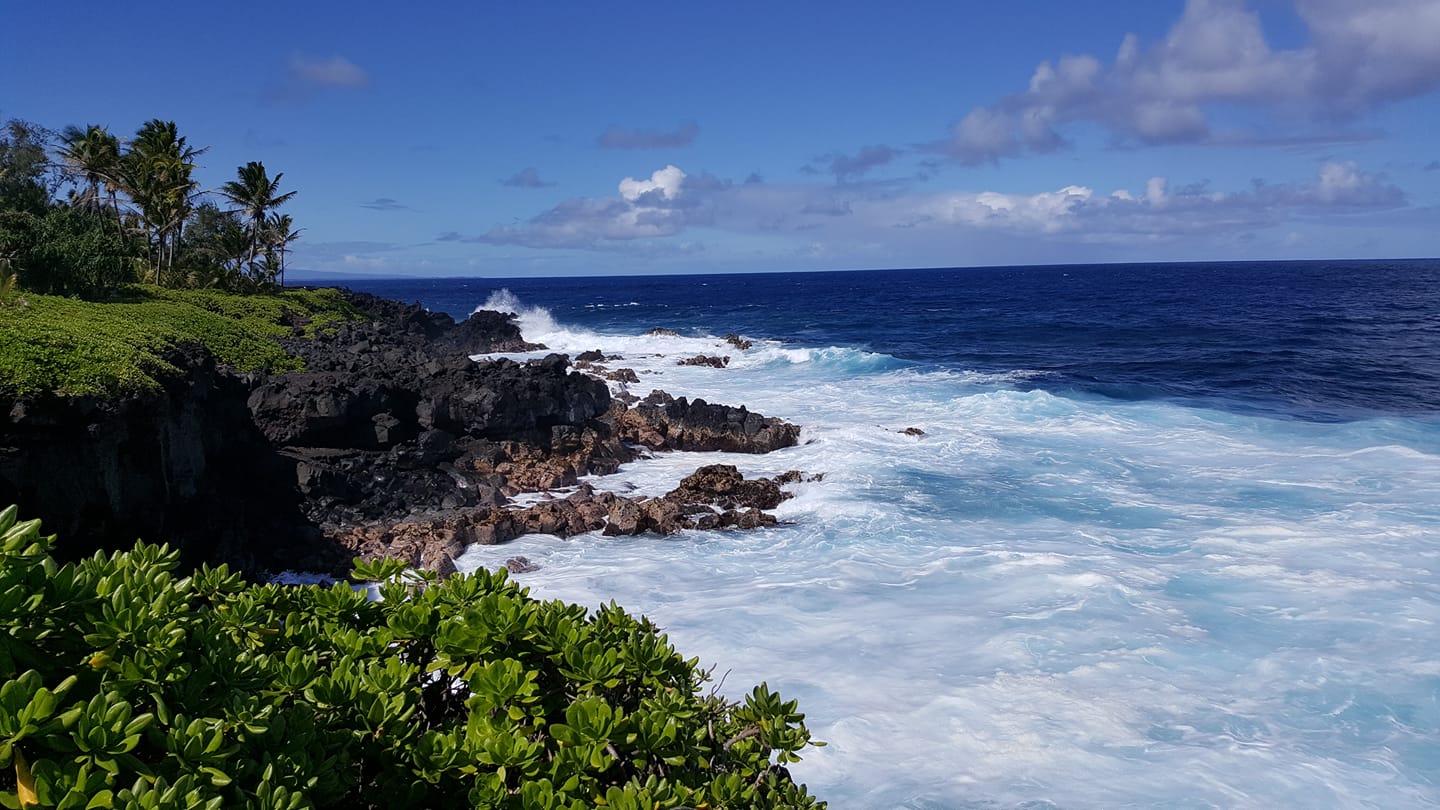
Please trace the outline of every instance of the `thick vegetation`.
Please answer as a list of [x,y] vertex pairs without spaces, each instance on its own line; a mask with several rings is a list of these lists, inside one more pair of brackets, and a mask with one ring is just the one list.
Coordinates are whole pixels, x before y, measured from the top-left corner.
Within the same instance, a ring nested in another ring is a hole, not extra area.
[[175,577],[176,554],[155,545],[57,566],[36,521],[19,523],[13,507],[0,513],[0,803],[7,807],[260,808],[363,807],[608,808],[800,808],[821,806],[782,768],[812,741],[795,706],[760,685],[738,704],[704,692],[707,675],[676,652],[650,621],[630,616],[613,604],[591,613],[578,606],[533,600],[500,570],[444,579],[385,561],[356,567],[356,577],[381,581],[379,602],[346,585],[303,587],[247,584],[223,567]]
[[[20,286],[38,293],[102,297],[119,285],[142,280],[163,287],[204,287],[246,292],[263,291],[283,286],[287,251],[300,235],[290,216],[276,211],[297,194],[280,190],[282,174],[271,175],[255,160],[237,168],[236,177],[208,196],[194,176],[197,158],[207,150],[189,144],[174,122],[156,119],[146,122],[126,141],[101,126],[69,127],[60,134],[26,121],[10,120],[0,127],[0,269],[15,273]],[[0,287],[0,306],[7,303]]]
[[163,376],[176,370],[162,358],[167,349],[186,343],[198,343],[209,349],[219,362],[244,370],[290,370],[298,367],[300,361],[286,354],[274,338],[291,335],[299,323],[311,332],[353,315],[353,308],[334,290],[288,290],[271,295],[233,295],[211,290],[171,290],[145,285],[129,285],[113,290],[113,297],[103,303],[26,293],[23,304],[6,307],[0,320],[0,394],[58,393],[65,395],[112,395],[154,390]]

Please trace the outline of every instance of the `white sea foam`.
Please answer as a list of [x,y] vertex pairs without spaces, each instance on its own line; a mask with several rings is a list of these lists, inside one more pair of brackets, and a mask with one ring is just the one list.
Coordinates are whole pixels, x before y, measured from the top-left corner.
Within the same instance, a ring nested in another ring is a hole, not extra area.
[[[652,617],[684,652],[716,666],[733,694],[760,680],[799,700],[817,737],[829,742],[791,770],[835,807],[1422,807],[1440,804],[1440,669],[1433,650],[1440,635],[1440,461],[1434,429],[1394,420],[1333,424],[1292,423],[1150,402],[1081,401],[1014,387],[1027,379],[915,367],[862,351],[762,343],[743,353],[713,336],[605,335],[567,327],[511,298],[500,307],[519,312],[526,336],[559,351],[605,350],[642,375],[642,386],[748,407],[803,424],[802,445],[763,456],[671,454],[637,462],[596,483],[640,494],[662,493],[698,465],[724,460],[755,476],[795,469],[826,474],[776,510],[786,524],[748,533],[691,532],[668,538],[525,537],[505,546],[470,548],[460,566],[495,566],[520,553],[543,567],[517,577],[539,595],[595,605],[612,599]],[[702,353],[732,356],[726,369],[675,366],[677,358]]]

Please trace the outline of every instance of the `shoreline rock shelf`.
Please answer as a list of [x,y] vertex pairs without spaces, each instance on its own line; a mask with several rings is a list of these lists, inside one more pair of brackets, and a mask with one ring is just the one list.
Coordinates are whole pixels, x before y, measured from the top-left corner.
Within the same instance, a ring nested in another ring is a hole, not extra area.
[[[771,510],[788,496],[779,486],[799,479],[799,472],[773,479],[744,479],[732,465],[705,465],[664,497],[635,498],[597,490],[579,478],[607,474],[649,452],[698,451],[765,453],[797,444],[800,427],[739,408],[655,392],[631,405],[612,397],[606,381],[639,382],[631,369],[610,372],[587,364],[621,358],[588,352],[574,370],[564,354],[523,362],[506,359],[471,361],[470,354],[543,351],[546,347],[524,341],[511,314],[479,311],[464,322],[368,294],[346,293],[364,319],[343,324],[330,335],[281,342],[306,363],[304,372],[240,375],[220,367],[199,347],[182,347],[165,358],[183,371],[157,396],[102,401],[35,396],[0,403],[8,417],[0,450],[0,486],[72,543],[73,557],[130,543],[136,536],[180,546],[185,563],[228,562],[252,570],[298,567],[327,572],[347,568],[352,557],[395,556],[422,567],[445,571],[466,544],[503,542],[524,533],[622,535],[775,524]],[[575,487],[574,493],[521,508],[510,503],[510,496]]]

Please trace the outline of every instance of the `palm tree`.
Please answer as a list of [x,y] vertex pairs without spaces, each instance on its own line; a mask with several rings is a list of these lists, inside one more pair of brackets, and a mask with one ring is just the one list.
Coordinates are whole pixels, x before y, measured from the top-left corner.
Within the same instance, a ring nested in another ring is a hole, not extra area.
[[[91,125],[85,129],[72,126],[65,129],[62,135],[61,161],[84,180],[84,186],[77,199],[78,207],[98,212],[103,208],[100,192],[102,184],[109,193],[113,206],[116,202],[116,180],[118,176],[120,157],[120,140],[103,127],[96,125]],[[117,227],[119,222],[117,205],[116,216]]]
[[183,232],[184,224],[194,206],[198,185],[191,176],[195,166],[194,159],[206,150],[190,147],[183,136],[179,136],[175,123],[154,119],[143,124],[121,162],[120,183],[136,207],[155,252],[153,267],[156,283],[161,283],[162,271],[172,269],[177,247]]
[[271,180],[263,164],[257,161],[251,161],[237,169],[238,180],[226,182],[218,191],[221,195],[237,206],[237,211],[249,220],[250,225],[252,273],[257,272],[256,261],[264,245],[266,219],[271,209],[277,208],[295,196],[296,192],[277,193],[283,173],[279,173]]
[[272,214],[266,221],[267,242],[270,247],[279,251],[278,269],[280,286],[284,287],[284,277],[288,245],[299,239],[302,230],[293,230],[293,221],[289,214]]

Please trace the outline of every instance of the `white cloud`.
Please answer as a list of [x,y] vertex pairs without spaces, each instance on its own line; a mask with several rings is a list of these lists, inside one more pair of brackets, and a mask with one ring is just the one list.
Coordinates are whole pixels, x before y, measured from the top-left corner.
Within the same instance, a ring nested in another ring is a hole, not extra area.
[[342,257],[342,265],[348,268],[370,272],[385,270],[389,265],[388,258],[380,256],[363,256],[348,254]]
[[667,166],[653,172],[649,180],[638,180],[628,177],[624,178],[618,185],[619,192],[623,198],[632,202],[638,201],[642,196],[657,191],[662,199],[671,200],[679,195],[681,185],[686,177],[685,173],[674,165]]
[[731,184],[707,175],[690,176],[672,164],[653,172],[648,179],[623,178],[614,197],[570,199],[517,226],[499,227],[465,241],[544,248],[655,250],[660,241],[697,227],[808,244],[816,241],[836,250],[847,244],[859,252],[866,246],[912,240],[969,239],[983,234],[1095,244],[1164,240],[1185,236],[1232,235],[1288,222],[1394,209],[1405,204],[1404,194],[1381,176],[1365,172],[1353,163],[1332,161],[1318,165],[1316,177],[1306,183],[1258,183],[1238,191],[1211,190],[1203,182],[1173,189],[1167,177],[1151,177],[1137,189],[1119,189],[1105,196],[1084,185],[1067,185],[1054,190],[1023,194],[990,190],[917,193],[893,184]]
[[1299,0],[1298,9],[1315,36],[1314,52],[1318,76],[1323,80],[1332,106],[1349,110],[1362,109],[1380,103],[1421,94],[1435,89],[1440,80],[1440,3],[1428,0]]
[[1006,194],[992,191],[946,195],[937,206],[925,210],[933,222],[950,223],[982,228],[994,228],[1051,233],[1066,229],[1075,211],[1093,198],[1093,191],[1087,187],[1071,185],[1054,192],[1043,192],[1031,195]]
[[1215,133],[1209,113],[1225,105],[1308,113],[1312,120],[1334,121],[1395,100],[1433,92],[1440,85],[1440,2],[1429,0],[1296,0],[1299,12],[1309,29],[1309,42],[1297,49],[1274,49],[1267,40],[1259,17],[1240,0],[1188,0],[1182,15],[1163,40],[1145,49],[1134,35],[1126,35],[1108,66],[1092,55],[1067,56],[1038,65],[1026,89],[991,105],[970,110],[954,127],[946,148],[956,159],[971,165],[1024,154],[1049,152],[1066,145],[1062,133],[1067,124],[1084,121],[1100,123],[1123,140],[1144,144],[1244,140],[1245,133]]
[[1146,184],[1144,195],[1145,201],[1154,207],[1159,208],[1165,206],[1167,199],[1167,178],[1157,176],[1149,179]]
[[[618,196],[611,198],[575,198],[566,200],[520,225],[493,228],[481,236],[446,240],[517,245],[541,248],[613,248],[618,243],[672,236],[695,224],[702,224],[711,216],[710,201],[703,192],[719,182],[709,177],[692,178],[673,164],[651,173],[650,179],[623,178],[617,185]],[[699,193],[690,192],[692,185]]]

